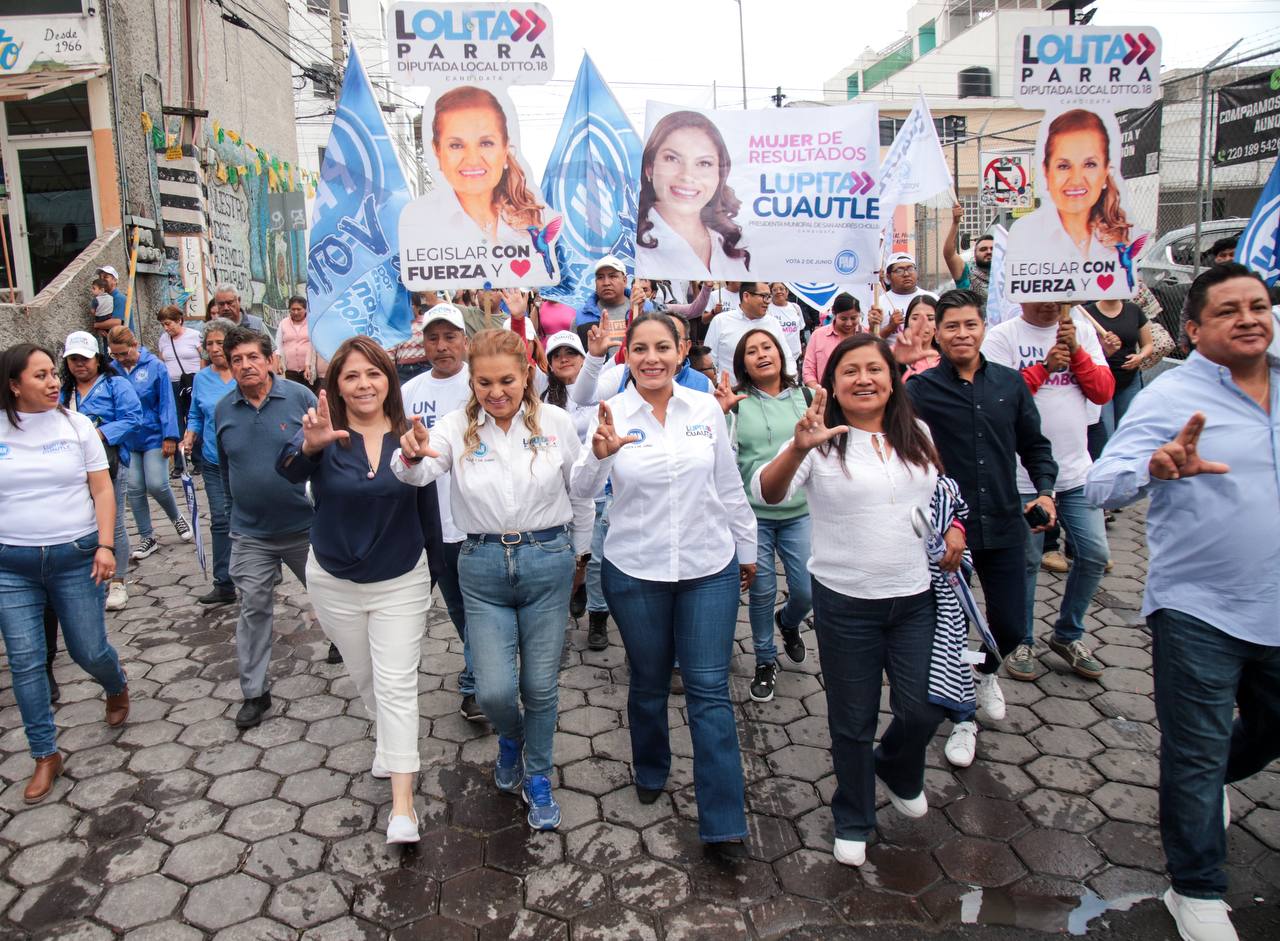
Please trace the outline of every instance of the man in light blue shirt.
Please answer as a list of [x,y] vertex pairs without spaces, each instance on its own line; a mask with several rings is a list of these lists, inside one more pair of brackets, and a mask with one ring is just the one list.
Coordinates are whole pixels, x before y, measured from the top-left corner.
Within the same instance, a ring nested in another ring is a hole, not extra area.
[[1280,755],[1280,474],[1280,360],[1266,354],[1275,332],[1266,287],[1258,276],[1237,263],[1215,266],[1196,278],[1187,298],[1187,333],[1196,348],[1183,366],[1164,374],[1139,394],[1087,479],[1088,501],[1113,509],[1150,495],[1148,522],[1149,565],[1143,612],[1152,631],[1156,706],[1161,728],[1160,826],[1172,887],[1163,897],[1184,938],[1194,941],[1234,941],[1237,937],[1224,904],[1227,808],[1224,785],[1259,772]]

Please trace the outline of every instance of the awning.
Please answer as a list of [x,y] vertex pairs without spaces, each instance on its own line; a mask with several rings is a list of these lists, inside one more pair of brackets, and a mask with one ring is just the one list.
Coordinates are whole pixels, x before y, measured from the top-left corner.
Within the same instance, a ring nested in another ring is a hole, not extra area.
[[104,74],[109,70],[107,64],[100,64],[53,71],[32,71],[11,75],[0,75],[0,102],[21,101],[33,99],[86,81]]

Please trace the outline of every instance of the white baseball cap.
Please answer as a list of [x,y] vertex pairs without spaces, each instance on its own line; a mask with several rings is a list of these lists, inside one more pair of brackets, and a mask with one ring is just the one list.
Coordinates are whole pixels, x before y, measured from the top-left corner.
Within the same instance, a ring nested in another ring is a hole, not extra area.
[[63,355],[64,359],[69,356],[76,355],[92,358],[98,355],[100,351],[97,341],[91,334],[85,331],[77,331],[68,335],[65,342]]
[[112,266],[108,265],[97,267],[96,272],[99,273],[107,274],[119,280],[119,276],[116,269]]
[[435,321],[442,320],[465,332],[466,327],[462,312],[454,304],[442,303],[429,308],[426,312],[423,324],[424,329]]
[[609,254],[599,259],[594,266],[593,271],[597,273],[604,269],[611,269],[619,271],[625,275],[626,271],[626,266],[624,262],[615,255]]
[[904,252],[897,252],[889,255],[884,265],[884,271],[887,273],[895,264],[904,263],[915,265],[916,261],[910,253]]
[[555,350],[567,347],[585,357],[585,350],[579,337],[573,331],[559,331],[548,338],[546,342],[546,354],[549,358]]

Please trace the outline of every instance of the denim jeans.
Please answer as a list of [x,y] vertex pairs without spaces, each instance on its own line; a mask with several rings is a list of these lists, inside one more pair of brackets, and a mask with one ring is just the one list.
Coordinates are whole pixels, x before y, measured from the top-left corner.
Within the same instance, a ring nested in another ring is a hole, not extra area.
[[91,580],[92,563],[99,540],[96,531],[72,542],[43,547],[24,547],[0,544],[0,628],[13,677],[13,687],[33,758],[44,758],[56,752],[55,731],[46,669],[47,657],[44,608],[51,603],[60,623],[66,647],[73,660],[102,686],[108,695],[119,694],[127,683],[117,654],[107,641],[104,614],[104,588]]
[[593,527],[591,547],[591,557],[587,564],[586,575],[587,605],[588,611],[604,612],[609,610],[601,584],[601,568],[603,557],[603,548],[609,525],[608,511],[612,503],[612,496],[601,496],[595,500],[595,518]]
[[471,645],[478,706],[501,737],[523,741],[526,770],[529,775],[552,775],[553,741],[558,709],[558,681],[575,561],[567,532],[545,541],[524,542],[511,546],[469,538],[461,544],[457,569],[466,609],[466,632]]
[[130,550],[125,513],[126,497],[128,485],[128,469],[121,464],[116,479],[112,481],[116,505],[116,511],[113,541],[115,547],[116,573],[113,580],[123,582],[128,572],[130,557]]
[[757,518],[758,551],[756,576],[749,592],[749,615],[757,664],[773,663],[777,658],[774,617],[777,589],[775,553],[781,557],[788,587],[788,599],[781,613],[781,626],[788,629],[798,628],[810,610],[812,601],[811,578],[807,568],[807,562],[811,549],[811,517],[806,514],[792,519],[771,519]]
[[668,699],[673,667],[677,659],[681,667],[694,754],[694,782],[701,841],[708,843],[742,839],[747,833],[744,806],[744,778],[728,679],[740,593],[737,557],[719,572],[699,578],[669,582],[642,580],[625,574],[605,558],[602,568],[602,584],[613,618],[618,625],[630,666],[628,714],[635,784],[648,789],[662,789],[669,774],[671,757],[668,722]]
[[1026,555],[1025,547],[1019,544],[1005,547],[972,550],[975,572],[982,587],[988,624],[999,647],[998,651],[986,650],[986,660],[975,668],[982,674],[994,674],[1000,666],[1003,659],[1024,641],[1026,613],[1030,606],[1026,591],[1024,570]]
[[1160,781],[1160,830],[1173,890],[1191,898],[1221,898],[1228,886],[1223,866],[1228,848],[1221,815],[1222,786],[1260,772],[1280,754],[1280,646],[1266,646],[1237,639],[1190,615],[1171,609],[1158,609],[1146,618],[1152,633],[1156,708],[1161,730]]
[[[1055,494],[1059,524],[1065,529],[1074,551],[1074,559],[1068,574],[1059,614],[1052,629],[1055,639],[1068,643],[1084,636],[1084,617],[1103,575],[1109,556],[1103,511],[1086,500],[1083,486]],[[1034,593],[1043,551],[1044,533],[1032,533],[1028,530],[1025,558],[1026,608],[1023,643],[1034,646]],[[1024,504],[1036,498],[1034,494],[1021,494]]]
[[[926,749],[943,717],[942,709],[928,701],[928,682],[936,613],[932,590],[900,598],[858,599],[832,590],[813,579],[814,621],[825,682],[832,755],[837,785],[831,804],[836,838],[865,841],[876,825],[875,779],[878,775],[895,794],[910,800],[923,792]],[[882,674],[888,672],[892,719],[873,751],[881,696]]]
[[217,465],[205,463],[210,472],[203,474],[205,496],[208,508],[212,546],[213,576],[214,587],[221,590],[233,590],[230,572],[231,542],[229,531],[231,506],[230,495]]
[[142,452],[132,452],[128,474],[128,499],[140,539],[144,540],[153,536],[152,522],[147,496],[153,497],[170,520],[176,522],[180,515],[169,482],[168,460],[159,448]]
[[439,574],[437,582],[449,616],[463,645],[464,667],[458,678],[458,690],[464,696],[475,694],[475,681],[472,654],[466,631],[465,603],[458,576],[458,561],[463,542],[443,543],[444,568]]

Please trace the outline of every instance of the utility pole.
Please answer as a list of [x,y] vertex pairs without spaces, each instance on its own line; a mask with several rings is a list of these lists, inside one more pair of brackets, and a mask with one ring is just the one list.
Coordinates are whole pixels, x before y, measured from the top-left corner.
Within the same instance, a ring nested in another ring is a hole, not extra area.
[[340,5],[340,0],[328,0],[332,55],[335,71],[335,88],[339,87],[341,83],[345,52],[345,47],[343,41]]
[[740,47],[740,51],[742,75],[742,97],[743,109],[747,110],[748,106],[747,99],[746,77],[745,54],[745,44],[743,22],[743,0],[736,0],[739,7]]
[[774,103],[776,108],[781,108],[783,101],[787,96],[782,93],[782,87],[778,85],[775,95],[770,96]]

